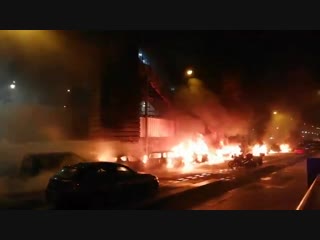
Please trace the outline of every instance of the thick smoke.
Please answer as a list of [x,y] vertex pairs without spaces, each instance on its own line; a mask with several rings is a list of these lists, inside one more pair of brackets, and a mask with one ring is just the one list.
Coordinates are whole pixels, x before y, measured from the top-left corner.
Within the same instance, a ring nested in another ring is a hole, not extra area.
[[70,126],[68,120],[69,116],[67,110],[62,108],[43,106],[43,105],[1,104],[0,116],[1,120],[0,125],[0,138],[5,141],[17,143],[19,142],[48,141],[54,141],[63,140],[67,137],[67,133]]
[[301,119],[299,115],[292,112],[287,112],[284,110],[278,112],[274,112],[270,118],[269,122],[267,123],[263,138],[265,142],[281,144],[282,143],[295,143],[296,139],[295,138],[295,134],[297,131],[301,123]]
[[[223,106],[218,96],[212,92],[208,90],[201,80],[195,78],[191,78],[188,82],[188,86],[181,89],[177,92],[175,100],[177,105],[179,109],[182,109],[184,113],[195,117],[193,118],[203,122],[208,127],[211,132],[216,132],[222,134],[229,135],[238,135],[247,134],[248,124],[246,113],[239,112],[230,110]],[[190,129],[194,128],[196,127],[189,124]]]
[[256,138],[260,141],[269,141],[273,138],[283,141],[295,142],[297,137],[297,132],[301,131],[300,127],[302,121],[311,123],[313,118],[309,118],[310,116],[314,118],[315,114],[309,111],[310,107],[319,102],[317,94],[317,89],[319,89],[319,85],[316,80],[312,75],[310,70],[305,67],[297,67],[292,70],[285,69],[278,73],[268,76],[266,75],[260,85],[255,85],[255,91],[251,91],[252,95],[251,101],[254,111],[254,119],[252,128],[255,130]]
[[114,161],[114,157],[121,154],[127,154],[138,158],[142,157],[143,152],[140,144],[136,143],[107,142],[101,141],[44,141],[16,143],[11,143],[3,140],[0,144],[0,198],[12,194],[17,194],[42,191],[45,189],[49,179],[56,171],[52,171],[42,172],[39,176],[33,177],[26,180],[19,180],[19,173],[23,157],[27,154],[32,153],[65,152],[72,152],[77,154],[85,159],[85,161]]
[[319,95],[317,91],[319,87],[311,73],[305,67],[300,67],[293,70],[283,70],[283,73],[270,75],[273,79],[264,78],[263,81],[255,83],[253,81],[250,86],[242,87],[238,77],[231,74],[225,76],[222,82],[219,94],[215,94],[206,87],[201,80],[194,78],[189,79],[188,86],[180,89],[175,96],[175,100],[178,108],[189,114],[189,119],[186,124],[190,131],[197,129],[201,129],[201,125],[207,124],[211,132],[215,132],[222,133],[228,136],[243,135],[247,135],[252,142],[267,142],[280,144],[284,142],[292,143],[297,141],[297,134],[302,121],[308,121],[307,110],[318,102]]
[[[1,48],[0,46],[1,58],[0,75],[1,79],[0,90],[3,90],[0,99],[1,108],[0,113],[1,120],[0,125],[0,176],[0,192],[4,194],[16,192],[43,190],[53,172],[40,174],[41,176],[23,182],[14,177],[18,174],[23,156],[28,153],[72,151],[89,159],[96,160],[100,158],[104,160],[112,160],[115,155],[127,153],[141,157],[140,148],[134,144],[125,144],[117,142],[71,141],[65,141],[71,137],[72,124],[81,121],[73,116],[68,105],[68,89],[80,88],[85,89],[91,89],[102,75],[102,62],[104,50],[95,44],[90,43],[91,39],[78,38],[79,33],[75,32],[55,31],[38,31],[0,31]],[[17,84],[15,89],[8,88],[13,80]],[[80,106],[85,109],[84,105]]]

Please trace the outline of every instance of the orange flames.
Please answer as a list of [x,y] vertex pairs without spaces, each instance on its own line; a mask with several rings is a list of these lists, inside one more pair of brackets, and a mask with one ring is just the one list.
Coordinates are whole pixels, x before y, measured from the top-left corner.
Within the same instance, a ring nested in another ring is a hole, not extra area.
[[[206,156],[208,159],[208,164],[218,164],[222,163],[226,160],[231,160],[233,155],[238,155],[242,154],[240,146],[236,145],[224,145],[223,141],[220,142],[221,147],[216,149],[210,148],[206,143],[202,135],[199,135],[197,139],[193,140],[187,140],[174,147],[171,149],[175,156],[183,158],[183,170],[192,170],[196,165],[195,159],[199,160]],[[278,152],[268,150],[268,146],[265,144],[255,144],[251,149],[251,153],[255,156],[259,156],[262,154],[266,155]],[[291,151],[289,144],[280,144],[280,153],[287,153]],[[169,169],[174,167],[173,160],[169,158],[167,165]]]
[[[232,155],[240,155],[241,151],[240,147],[235,145],[236,146],[228,145],[224,146],[223,142],[219,142],[222,146],[218,149],[210,149],[206,143],[202,135],[199,135],[196,139],[192,140],[190,139],[183,142],[176,146],[171,149],[175,156],[182,158],[183,164],[183,170],[192,170],[196,164],[195,160],[202,161],[200,160],[207,157],[207,163],[212,165],[222,163],[226,160],[232,159]],[[169,159],[167,166],[169,168],[173,168],[172,160],[173,159]]]
[[290,144],[280,144],[279,149],[280,147],[280,151],[279,152],[271,150],[268,150],[268,146],[265,144],[259,145],[261,144],[257,144],[252,147],[252,153],[254,156],[258,156],[262,154],[266,155],[270,154],[281,153],[288,153],[292,151],[289,145]]
[[288,153],[292,151],[292,150],[289,145],[290,144],[281,144],[280,147],[280,152],[283,153]]
[[263,144],[262,145],[258,144],[255,144],[252,148],[252,152],[253,156],[260,156],[262,154],[267,155],[268,153],[268,149],[267,145]]
[[[235,156],[242,154],[242,151],[239,145],[234,144],[234,145],[225,144],[223,141],[220,141],[220,147],[215,148],[208,146],[203,136],[199,134],[196,138],[192,139],[188,139],[175,146],[171,148],[171,153],[167,157],[166,165],[167,169],[172,169],[177,167],[176,162],[176,158],[183,162],[180,165],[182,170],[185,171],[193,170],[203,159],[206,159],[205,163],[210,165],[221,164],[227,160],[231,160]],[[266,144],[256,144],[251,147],[251,153],[255,156],[259,156],[262,154],[266,155],[276,153],[285,153],[292,152],[289,144],[284,143],[278,146],[280,147],[280,152],[271,151]],[[104,153],[98,155],[98,161],[107,161],[107,155],[104,151]],[[148,156],[144,155],[142,158],[142,161],[145,165],[148,161]]]
[[103,154],[99,154],[97,158],[98,161],[107,161],[107,156]]

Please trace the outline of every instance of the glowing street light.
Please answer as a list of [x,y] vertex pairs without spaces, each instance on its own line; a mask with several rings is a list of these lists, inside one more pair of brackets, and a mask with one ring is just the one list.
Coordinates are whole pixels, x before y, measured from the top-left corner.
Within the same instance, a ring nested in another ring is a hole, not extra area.
[[276,111],[274,111],[273,114],[276,115],[279,113]]
[[10,87],[10,89],[15,89],[16,85],[15,84],[11,84]]
[[187,76],[192,76],[193,74],[193,70],[190,69],[186,71]]
[[70,93],[72,91],[70,89],[66,89],[68,90],[66,91]]

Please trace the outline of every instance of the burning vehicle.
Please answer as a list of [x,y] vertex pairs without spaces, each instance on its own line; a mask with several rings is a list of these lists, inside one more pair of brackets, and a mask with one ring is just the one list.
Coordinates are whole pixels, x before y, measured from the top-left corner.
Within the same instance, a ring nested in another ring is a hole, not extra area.
[[144,166],[141,160],[141,159],[138,158],[134,156],[122,154],[120,154],[115,157],[114,158],[114,162],[125,165],[132,168],[136,170],[142,170]]
[[106,161],[119,163],[133,168],[139,171],[159,170],[168,171],[172,170],[176,171],[176,170],[184,172],[193,170],[202,164],[207,165],[214,165],[226,163],[235,160],[235,157],[239,157],[246,154],[251,154],[253,159],[257,166],[262,165],[264,156],[279,153],[288,153],[292,151],[288,144],[279,144],[278,149],[272,148],[269,145],[262,143],[251,146],[247,146],[245,151],[240,143],[227,144],[222,139],[220,142],[213,144],[207,144],[206,138],[201,134],[196,134],[198,135],[185,139],[167,150],[155,151],[151,152],[149,155],[145,155],[140,158],[131,156],[127,154],[119,154],[115,157],[108,160],[105,158],[98,158],[99,161]]
[[150,153],[148,157],[144,157],[144,160],[143,160],[146,169],[153,169],[159,167],[164,168],[168,168],[168,169],[172,168],[181,167],[183,164],[183,158],[180,156],[179,156],[172,151],[157,151],[159,152],[154,152]]
[[149,169],[156,168],[160,167],[166,169],[174,169],[179,168],[183,170],[191,170],[195,167],[200,164],[210,164],[210,165],[222,163],[226,160],[231,160],[233,154],[238,154],[241,152],[239,146],[223,146],[219,149],[213,148],[209,148],[205,141],[204,137],[201,134],[196,137],[188,139],[173,147],[170,150],[153,152],[148,155],[150,156],[144,156],[143,161],[145,168]]

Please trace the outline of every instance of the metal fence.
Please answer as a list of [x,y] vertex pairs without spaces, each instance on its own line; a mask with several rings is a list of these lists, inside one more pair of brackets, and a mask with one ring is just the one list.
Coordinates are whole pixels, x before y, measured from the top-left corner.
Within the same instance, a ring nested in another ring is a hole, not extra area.
[[297,207],[296,210],[320,210],[320,158],[308,158],[307,161],[307,179],[309,188],[308,189],[301,201]]

